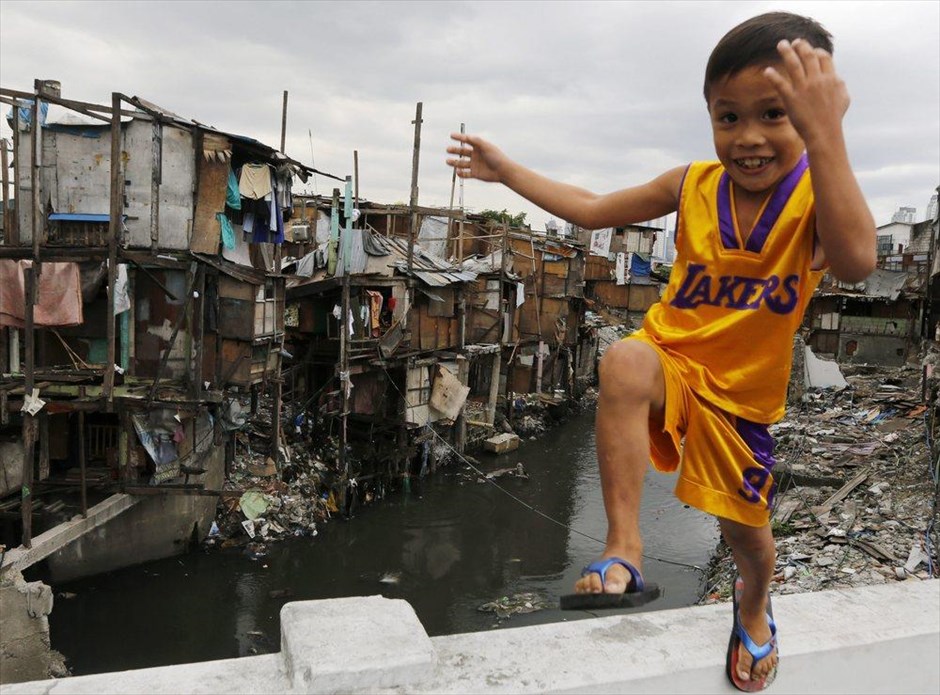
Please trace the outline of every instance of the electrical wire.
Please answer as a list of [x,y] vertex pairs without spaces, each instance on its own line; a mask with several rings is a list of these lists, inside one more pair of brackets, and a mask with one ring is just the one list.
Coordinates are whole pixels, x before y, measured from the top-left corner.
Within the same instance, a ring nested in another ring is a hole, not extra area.
[[[451,451],[454,456],[501,492],[525,508],[548,521],[573,533],[593,541],[601,545],[606,545],[605,542],[589,534],[583,532],[545,513],[521,499],[497,483],[478,468],[459,452],[441,435],[431,426],[430,431]],[[704,574],[706,570],[696,565],[663,558],[643,553],[644,558],[663,563],[695,570]],[[386,375],[387,379],[406,403],[408,401],[384,366],[382,368]]]

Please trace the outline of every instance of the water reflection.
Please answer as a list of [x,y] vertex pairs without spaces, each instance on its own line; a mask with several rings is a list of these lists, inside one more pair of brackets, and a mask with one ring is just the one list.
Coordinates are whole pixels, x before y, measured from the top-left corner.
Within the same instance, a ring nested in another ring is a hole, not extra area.
[[[237,549],[209,553],[198,552],[56,587],[78,595],[69,601],[58,600],[50,619],[53,646],[64,653],[76,674],[223,658],[279,650],[279,608],[289,601],[378,594],[408,600],[431,636],[592,617],[586,613],[547,609],[498,622],[493,614],[478,611],[479,605],[523,591],[540,593],[555,607],[559,595],[569,592],[582,566],[595,558],[603,546],[571,529],[601,540],[607,531],[594,452],[593,415],[587,412],[510,455],[484,459],[487,471],[523,463],[529,480],[503,476],[496,482],[517,500],[455,468],[447,469],[415,486],[411,494],[395,493],[376,505],[360,509],[353,521],[331,520],[316,538],[293,539],[269,546],[267,557],[253,560]],[[676,501],[672,494],[674,478],[651,473],[647,477],[641,523],[649,555],[703,567],[718,538],[714,521]],[[666,588],[666,596],[640,610],[655,610],[692,604],[700,593],[699,573],[679,566],[648,560],[643,574]],[[536,508],[560,524],[538,515],[525,505]]]

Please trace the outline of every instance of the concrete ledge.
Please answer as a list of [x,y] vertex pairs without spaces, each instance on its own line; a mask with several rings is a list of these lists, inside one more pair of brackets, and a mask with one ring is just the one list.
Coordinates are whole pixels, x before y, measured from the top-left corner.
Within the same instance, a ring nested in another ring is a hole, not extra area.
[[436,662],[435,650],[413,609],[406,601],[373,596],[316,601],[294,602],[285,605],[281,611],[281,648],[286,671],[293,687],[297,692],[339,693],[404,685],[418,681],[430,675]]
[[[0,693],[271,693],[275,692],[468,693],[569,692],[602,693],[736,693],[724,677],[724,657],[731,624],[730,603],[429,638],[405,602],[374,597],[287,604],[282,612],[282,654],[0,686]],[[910,580],[887,585],[775,597],[774,608],[780,632],[781,668],[770,693],[938,693],[940,683],[940,580]]]

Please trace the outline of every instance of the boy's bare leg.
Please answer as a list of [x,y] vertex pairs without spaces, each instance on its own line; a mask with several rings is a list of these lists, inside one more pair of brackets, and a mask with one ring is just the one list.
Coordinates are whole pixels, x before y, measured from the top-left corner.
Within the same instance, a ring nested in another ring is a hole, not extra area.
[[[626,340],[612,345],[601,360],[599,368],[600,389],[596,419],[596,444],[604,502],[608,523],[606,546],[601,558],[618,556],[641,569],[643,547],[639,529],[639,515],[644,475],[650,459],[649,442],[649,418],[662,421],[665,399],[665,384],[659,356],[653,348],[638,340]],[[581,578],[574,586],[577,593],[623,593],[631,577],[621,565],[612,565],[606,575],[606,584],[602,585],[599,575],[593,573]]]
[[[740,622],[757,645],[765,644],[771,637],[766,613],[770,582],[775,568],[775,545],[770,525],[759,527],[749,526],[719,517],[719,523],[725,540],[731,548],[738,571],[743,580],[743,589],[739,604]],[[753,659],[748,651],[741,645],[739,649],[738,669],[741,680],[759,680],[766,676],[777,662],[776,651],[758,662],[752,673],[751,668]]]

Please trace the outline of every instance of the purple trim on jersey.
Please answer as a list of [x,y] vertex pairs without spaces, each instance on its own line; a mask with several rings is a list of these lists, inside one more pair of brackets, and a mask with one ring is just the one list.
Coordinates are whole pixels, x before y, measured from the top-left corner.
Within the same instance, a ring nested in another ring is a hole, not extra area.
[[773,453],[775,445],[775,441],[769,430],[768,425],[749,421],[740,417],[736,417],[735,429],[753,453],[754,460],[769,472],[776,463]]
[[776,223],[785,206],[808,167],[808,156],[804,153],[792,171],[778,185],[757,224],[752,231],[747,241],[746,250],[758,253],[760,252],[771,230]]
[[682,195],[685,181],[691,165],[690,163],[686,168],[681,178],[676,213],[676,221],[673,246],[676,250],[678,248],[679,240],[680,220],[682,217]]
[[731,204],[730,187],[730,176],[725,170],[720,177],[718,189],[718,199],[717,204],[719,228],[723,247],[726,249],[736,249],[740,247],[735,233],[733,216]]
[[[771,231],[808,166],[807,156],[804,152],[794,168],[784,178],[776,188],[747,241],[746,250],[756,253],[761,251]],[[719,227],[723,247],[727,249],[740,249],[735,231],[731,204],[730,177],[727,171],[723,171],[719,182],[717,203]]]

